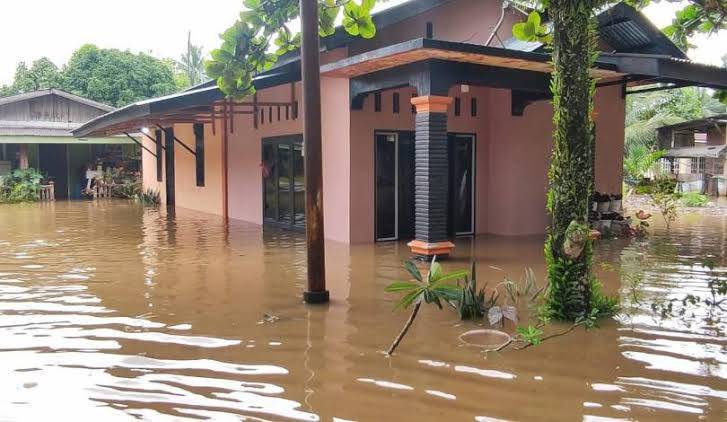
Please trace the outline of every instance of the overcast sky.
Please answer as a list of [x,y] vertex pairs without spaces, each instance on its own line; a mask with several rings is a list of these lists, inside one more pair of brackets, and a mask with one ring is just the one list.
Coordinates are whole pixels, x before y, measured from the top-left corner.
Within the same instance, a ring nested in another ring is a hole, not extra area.
[[[105,48],[116,48],[147,52],[159,57],[178,58],[185,49],[187,32],[191,30],[194,44],[202,44],[206,53],[219,45],[218,34],[231,25],[242,7],[242,0],[126,0],[120,1],[96,0],[21,0],[3,2],[0,19],[0,85],[11,83],[16,66],[19,61],[31,62],[42,56],[47,56],[60,67],[68,60],[73,51],[85,43],[92,43]],[[700,48],[690,51],[690,56],[697,61],[719,65],[721,56],[727,53],[727,34],[722,33],[718,36],[696,38],[694,42]],[[663,27],[669,23],[677,6],[670,3],[663,2],[647,8],[646,13],[658,27]],[[403,0],[387,1],[386,6],[399,3]]]

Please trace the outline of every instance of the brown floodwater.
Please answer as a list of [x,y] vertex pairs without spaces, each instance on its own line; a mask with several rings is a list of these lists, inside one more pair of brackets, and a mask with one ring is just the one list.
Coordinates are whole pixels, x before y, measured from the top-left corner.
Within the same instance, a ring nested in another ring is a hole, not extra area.
[[[727,276],[727,216],[684,215],[669,233],[656,220],[651,238],[640,241],[613,240],[598,244],[595,259],[599,276],[607,292],[622,297],[624,312],[591,331],[579,330],[528,349],[488,352],[460,343],[460,334],[488,326],[483,322],[460,322],[454,312],[426,306],[393,358],[382,354],[409,314],[392,310],[396,297],[382,290],[392,280],[406,277],[400,263],[408,256],[403,242],[353,246],[327,242],[328,282],[332,298],[330,305],[307,307],[300,301],[305,281],[305,249],[301,234],[260,230],[257,226],[235,222],[226,228],[218,218],[178,210],[175,218],[123,202],[58,202],[54,204],[0,205],[0,420],[243,420],[345,421],[350,420],[458,420],[727,420],[727,315],[704,306],[692,307],[681,317],[662,318],[650,308],[654,302],[691,293],[706,296],[708,279]],[[542,238],[483,237],[458,239],[455,257],[444,264],[447,269],[466,268],[471,257],[476,260],[479,280],[494,286],[507,275],[519,279],[528,266],[543,280]]]

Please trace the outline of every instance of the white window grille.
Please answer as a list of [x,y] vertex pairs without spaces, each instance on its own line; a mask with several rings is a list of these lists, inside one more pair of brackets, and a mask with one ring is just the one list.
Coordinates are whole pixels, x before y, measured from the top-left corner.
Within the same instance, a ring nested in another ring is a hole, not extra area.
[[698,157],[694,158],[691,158],[691,173],[694,174],[704,173],[705,169],[705,162],[704,157]]

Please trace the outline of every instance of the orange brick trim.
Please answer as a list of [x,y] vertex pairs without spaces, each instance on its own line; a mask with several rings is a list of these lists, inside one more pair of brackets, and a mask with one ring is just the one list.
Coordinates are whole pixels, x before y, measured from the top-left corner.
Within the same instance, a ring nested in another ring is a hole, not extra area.
[[419,96],[411,99],[411,102],[416,108],[417,113],[446,113],[450,104],[453,102],[453,98],[444,96]]
[[451,253],[455,246],[452,242],[446,241],[442,242],[430,243],[418,240],[413,240],[407,244],[414,254],[422,256],[446,256]]

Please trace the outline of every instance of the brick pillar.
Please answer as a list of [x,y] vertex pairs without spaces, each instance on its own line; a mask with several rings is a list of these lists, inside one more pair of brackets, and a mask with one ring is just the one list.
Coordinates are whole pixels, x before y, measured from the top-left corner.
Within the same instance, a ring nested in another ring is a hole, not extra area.
[[407,244],[415,255],[426,257],[444,257],[450,254],[454,247],[453,243],[449,241],[447,232],[448,212],[449,167],[447,133],[447,110],[452,101],[452,97],[436,96],[419,96],[411,99],[411,103],[416,107],[415,132],[415,239]]

